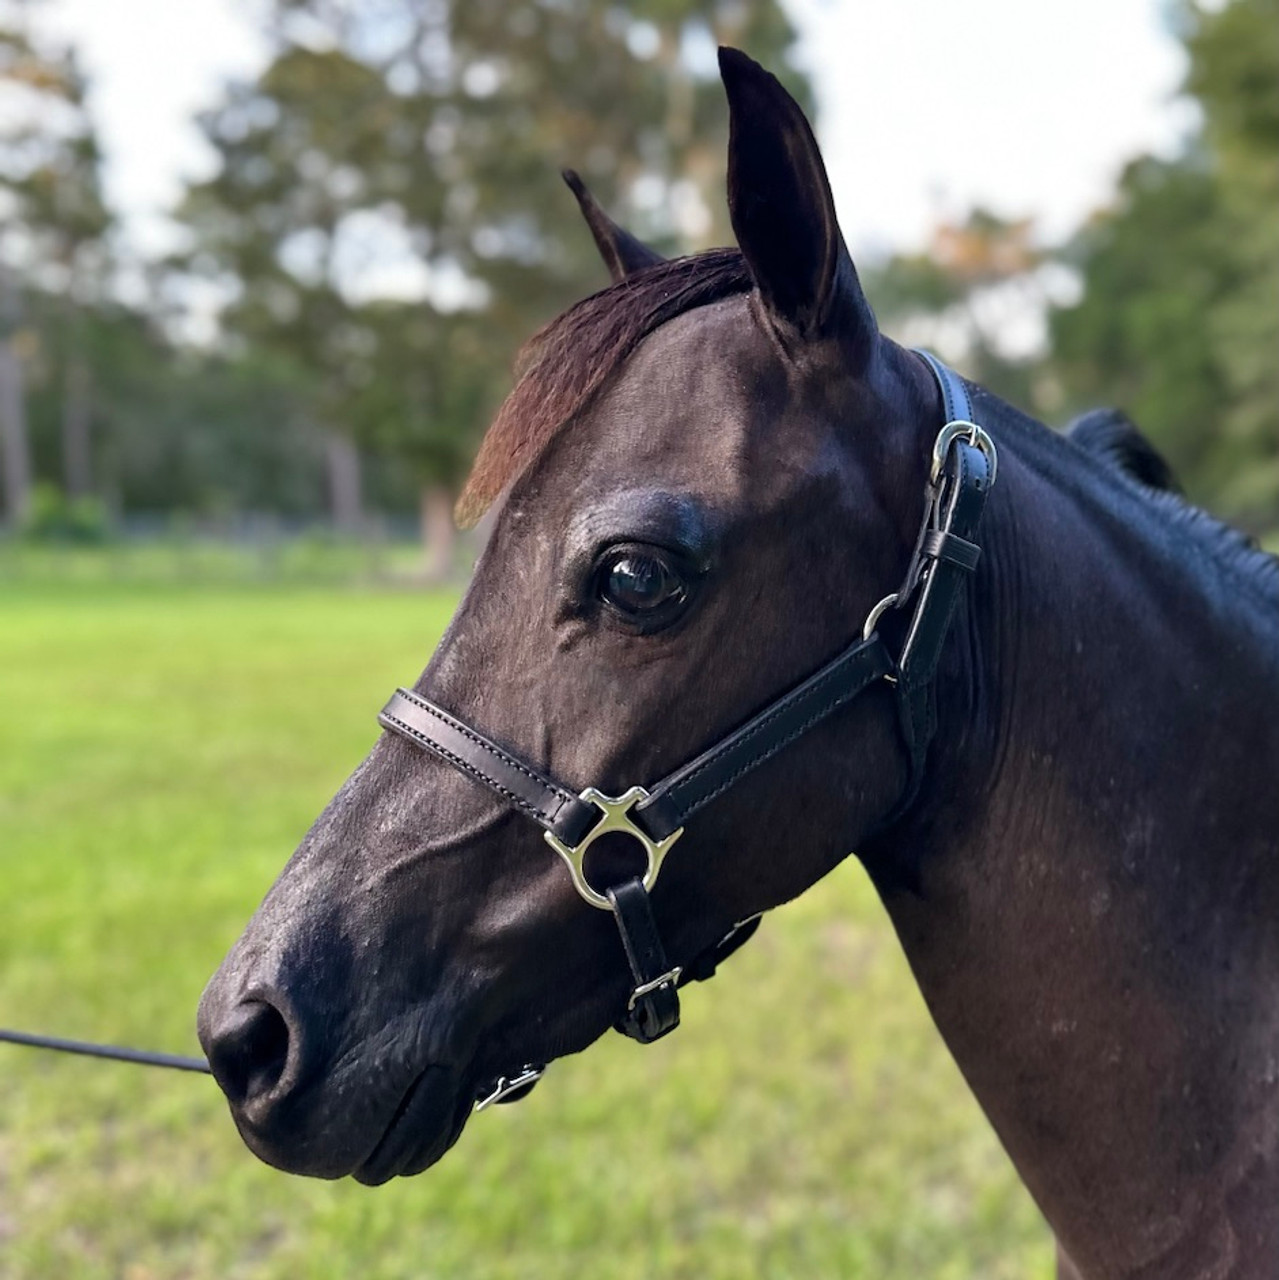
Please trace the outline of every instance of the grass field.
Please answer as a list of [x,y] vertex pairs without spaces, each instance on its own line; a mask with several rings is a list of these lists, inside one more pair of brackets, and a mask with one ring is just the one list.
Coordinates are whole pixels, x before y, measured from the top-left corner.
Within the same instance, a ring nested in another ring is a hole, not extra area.
[[[1051,1276],[1050,1240],[936,1036],[888,927],[858,867],[851,862],[800,901],[770,917],[754,942],[711,984],[688,991],[682,1031],[649,1049],[612,1035],[585,1055],[556,1064],[528,1102],[476,1117],[453,1152],[431,1173],[376,1190],[290,1178],[259,1165],[241,1145],[211,1081],[0,1047],[0,1276],[142,1280],[248,1277],[586,1280],[857,1277],[962,1280]],[[304,830],[375,737],[374,714],[388,691],[420,670],[453,605],[448,596],[349,588],[99,581],[90,572],[54,584],[10,579],[0,596],[0,1024],[196,1052],[192,1023],[200,988]]]

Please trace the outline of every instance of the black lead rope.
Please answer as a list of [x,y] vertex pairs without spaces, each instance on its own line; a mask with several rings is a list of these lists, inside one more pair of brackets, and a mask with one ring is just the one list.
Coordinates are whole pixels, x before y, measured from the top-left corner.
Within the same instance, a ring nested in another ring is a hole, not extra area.
[[28,1047],[196,1073],[211,1074],[210,1067],[205,1059],[39,1035],[0,1028],[0,1042]]

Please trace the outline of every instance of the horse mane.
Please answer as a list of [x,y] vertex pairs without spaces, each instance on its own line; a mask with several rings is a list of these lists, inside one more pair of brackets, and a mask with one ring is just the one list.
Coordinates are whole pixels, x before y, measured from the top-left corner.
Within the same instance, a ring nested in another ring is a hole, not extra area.
[[1105,464],[1107,472],[1124,480],[1163,520],[1184,533],[1216,558],[1219,563],[1272,598],[1279,590],[1279,558],[1262,549],[1256,540],[1188,501],[1171,466],[1124,413],[1114,408],[1093,410],[1072,421],[1063,434],[1069,442]]
[[656,264],[633,274],[579,302],[538,331],[520,351],[515,367],[516,383],[482,441],[473,469],[456,506],[456,518],[463,528],[475,523],[497,496],[536,460],[563,427],[593,401],[613,371],[631,354],[642,339],[675,316],[753,288],[753,281],[738,249],[717,249]]
[[1113,464],[1120,470],[1149,488],[1180,494],[1184,491],[1171,466],[1140,431],[1128,416],[1117,408],[1094,409],[1074,419],[1067,427],[1065,433],[1069,439],[1087,451]]

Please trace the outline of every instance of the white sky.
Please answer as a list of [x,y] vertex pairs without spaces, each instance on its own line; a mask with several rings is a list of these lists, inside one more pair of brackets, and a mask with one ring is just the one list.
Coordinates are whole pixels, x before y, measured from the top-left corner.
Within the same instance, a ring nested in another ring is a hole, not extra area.
[[[820,106],[819,130],[847,239],[854,250],[918,247],[936,218],[982,203],[1005,215],[1033,215],[1045,236],[1060,236],[1105,200],[1124,161],[1145,150],[1171,148],[1190,120],[1185,104],[1173,101],[1183,66],[1181,53],[1160,22],[1161,0],[785,0],[803,34],[802,55],[815,80]],[[215,101],[224,78],[254,74],[263,60],[250,0],[49,0],[46,25],[75,42],[93,82],[92,99],[107,154],[106,180],[113,205],[125,215],[128,238],[144,250],[165,244],[163,211],[177,200],[184,176],[206,173],[209,159],[190,120],[196,110]]]
[[979,203],[1007,216],[1033,216],[1045,236],[1060,237],[1106,200],[1125,161],[1144,151],[1172,149],[1193,118],[1185,102],[1175,101],[1185,57],[1160,20],[1164,0],[786,0],[804,34],[803,54],[814,77],[821,112],[819,133],[849,246],[896,248],[918,244],[940,215],[956,215]]

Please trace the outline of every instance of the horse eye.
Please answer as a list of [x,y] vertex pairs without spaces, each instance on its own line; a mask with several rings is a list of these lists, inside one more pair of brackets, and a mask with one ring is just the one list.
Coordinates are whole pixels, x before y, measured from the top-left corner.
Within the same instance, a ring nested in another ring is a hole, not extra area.
[[639,620],[651,620],[656,616],[677,610],[687,597],[687,583],[668,560],[654,553],[635,549],[624,549],[610,554],[601,565],[598,590],[601,599],[623,615]]

